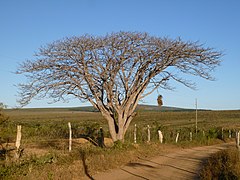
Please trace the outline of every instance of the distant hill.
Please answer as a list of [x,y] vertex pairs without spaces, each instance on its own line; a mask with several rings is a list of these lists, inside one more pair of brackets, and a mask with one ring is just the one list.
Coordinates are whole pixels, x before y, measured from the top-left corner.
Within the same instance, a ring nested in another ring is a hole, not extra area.
[[188,109],[176,107],[163,106],[161,107],[154,105],[145,105],[139,104],[136,109],[136,111],[193,111],[196,109]]
[[[147,105],[139,104],[136,109],[136,111],[195,111],[195,109],[188,109],[176,107],[163,106],[161,107],[154,105]],[[99,111],[92,106],[85,106],[83,107],[78,107],[68,108],[68,110],[74,111],[78,111],[93,112],[97,112]]]
[[[21,109],[18,110],[28,111],[50,111],[48,110],[55,111],[75,111],[92,112],[98,112],[98,110],[92,106],[84,106],[82,107],[75,107],[57,108],[25,108]],[[161,112],[170,111],[195,111],[195,109],[190,109],[175,107],[164,106],[160,107],[156,105],[147,105],[139,104],[136,109],[136,111],[140,112],[141,111],[157,111]],[[205,109],[197,109],[200,111],[208,111]],[[7,110],[5,111],[11,110],[11,109],[5,109]],[[17,110],[19,109],[12,109],[12,110]]]
[[92,112],[98,112],[98,110],[92,106],[85,106],[81,107],[75,107],[69,108],[67,109],[73,111],[77,111]]

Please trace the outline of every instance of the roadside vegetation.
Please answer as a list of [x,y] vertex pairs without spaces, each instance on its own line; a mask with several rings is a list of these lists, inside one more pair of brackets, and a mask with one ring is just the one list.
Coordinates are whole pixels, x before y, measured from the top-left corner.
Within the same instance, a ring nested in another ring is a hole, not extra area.
[[[91,175],[109,169],[118,167],[131,161],[135,161],[141,157],[151,157],[171,151],[177,148],[212,144],[229,141],[234,137],[235,130],[239,129],[240,111],[202,111],[198,112],[198,131],[196,137],[195,130],[195,111],[173,112],[138,111],[126,135],[124,144],[119,142],[114,144],[111,140],[105,120],[101,116],[99,112],[82,112],[72,109],[16,109],[10,110],[2,110],[7,120],[0,125],[1,149],[3,153],[4,147],[14,147],[16,136],[16,125],[22,125],[22,137],[21,146],[23,150],[23,156],[16,160],[12,151],[5,153],[0,162],[0,175],[1,179],[30,179],[36,177],[40,179],[60,179],[87,176],[91,177]],[[97,147],[80,137],[83,135],[91,136],[92,139],[97,138],[101,126],[104,132],[106,148]],[[68,121],[72,123],[73,141],[72,153],[68,153],[68,138],[69,134],[67,125]],[[133,135],[135,122],[137,125],[137,144],[133,143]],[[159,141],[157,132],[160,129],[164,135],[164,141],[162,145]],[[150,125],[151,135],[151,141],[147,144],[147,125]],[[179,142],[175,143],[175,137],[178,132],[180,133]],[[193,138],[190,143],[189,136],[189,131],[193,132]],[[229,130],[231,130],[231,138],[229,138]],[[221,136],[224,131],[224,137]]]
[[240,177],[240,152],[236,148],[234,149],[230,149],[221,151],[213,155],[208,159],[204,165],[201,173],[200,174],[202,179],[206,180],[217,179],[236,180],[238,180]]

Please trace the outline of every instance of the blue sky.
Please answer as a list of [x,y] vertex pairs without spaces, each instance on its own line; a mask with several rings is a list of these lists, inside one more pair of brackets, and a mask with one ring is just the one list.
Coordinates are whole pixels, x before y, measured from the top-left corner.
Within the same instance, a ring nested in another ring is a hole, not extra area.
[[[190,108],[194,108],[195,99],[197,98],[199,108],[215,109],[219,110],[224,109],[240,109],[240,28],[240,1],[236,0],[203,0],[199,1],[191,0],[123,0],[116,1],[112,0],[23,0],[10,0],[8,1],[0,0],[0,78],[1,82],[0,91],[0,101],[11,107],[16,107],[17,91],[16,84],[25,81],[24,77],[13,73],[17,68],[19,63],[27,59],[31,59],[39,47],[55,40],[61,39],[67,36],[76,36],[85,34],[104,35],[108,33],[122,31],[131,31],[148,32],[149,34],[161,37],[166,36],[172,38],[180,37],[184,40],[198,41],[218,50],[223,50],[225,54],[222,65],[213,73],[217,80],[212,82],[197,78],[192,78],[197,84],[197,90],[195,91],[177,84],[171,84],[177,87],[174,91],[158,91],[163,95],[164,105]],[[66,104],[61,102],[53,104],[49,104],[47,99],[39,101],[34,100],[26,107],[53,107],[80,106],[85,105],[75,99]],[[145,98],[142,103],[147,104],[156,104],[157,92]]]

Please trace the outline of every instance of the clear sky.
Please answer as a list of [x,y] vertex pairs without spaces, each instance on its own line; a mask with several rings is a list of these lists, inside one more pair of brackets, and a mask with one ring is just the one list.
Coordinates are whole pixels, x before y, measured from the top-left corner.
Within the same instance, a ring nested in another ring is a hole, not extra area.
[[[145,0],[48,0],[0,0],[0,78],[1,82],[0,89],[0,101],[11,107],[16,107],[17,89],[15,85],[25,80],[23,76],[14,74],[18,66],[18,64],[27,59],[31,59],[34,53],[41,46],[56,40],[61,39],[67,36],[76,36],[85,34],[102,35],[113,32],[124,31],[131,31],[148,32],[149,34],[161,37],[166,36],[172,38],[180,37],[184,40],[198,41],[216,49],[224,51],[223,63],[214,73],[216,81],[207,81],[203,79],[194,78],[198,90],[195,91],[173,83],[176,87],[175,91],[159,91],[163,96],[164,105],[189,108],[194,108],[195,99],[197,98],[199,108],[215,109],[219,110],[226,109],[240,109],[240,0],[234,0]],[[34,101],[26,107],[55,107],[78,106],[86,105],[76,100],[66,103],[49,104],[47,99],[39,101]],[[143,104],[157,104],[157,92],[144,99]]]

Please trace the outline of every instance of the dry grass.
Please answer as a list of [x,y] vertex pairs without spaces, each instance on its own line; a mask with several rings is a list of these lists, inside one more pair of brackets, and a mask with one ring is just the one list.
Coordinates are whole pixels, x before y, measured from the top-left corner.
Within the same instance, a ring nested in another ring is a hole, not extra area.
[[236,149],[229,149],[227,150],[221,151],[217,153],[210,157],[204,165],[201,173],[200,174],[201,178],[205,180],[218,179],[223,179],[236,180],[240,178],[240,152]]
[[140,157],[144,158],[151,157],[173,151],[179,147],[172,145],[162,145],[154,143],[144,144],[139,145],[125,144],[120,147],[109,147],[105,149],[98,148],[94,147],[89,144],[89,146],[82,146],[70,153],[66,152],[53,150],[39,156],[32,154],[25,157],[19,161],[12,164],[9,163],[0,171],[2,176],[1,179],[83,179],[87,176],[91,177],[94,174],[110,169],[117,168],[123,165],[132,161],[137,161]]
[[[154,133],[159,127],[164,130],[173,130],[194,129],[195,123],[195,112],[138,112],[130,127],[127,136],[126,144],[118,147],[109,147],[105,149],[97,148],[88,143],[78,139],[78,133],[83,131],[85,127],[93,124],[97,124],[103,127],[106,137],[109,137],[106,122],[98,112],[84,112],[74,111],[67,109],[26,109],[24,110],[9,110],[5,111],[9,118],[9,123],[4,126],[6,131],[0,133],[0,137],[7,137],[10,142],[15,142],[16,125],[21,124],[23,125],[22,131],[23,135],[22,143],[25,153],[25,157],[18,162],[13,164],[7,164],[7,166],[1,166],[0,172],[5,175],[5,179],[34,179],[38,176],[38,179],[81,179],[81,177],[109,169],[118,167],[131,161],[135,161],[140,157],[151,157],[171,150],[175,148],[189,147],[189,141],[180,142],[180,145],[168,144],[160,144],[156,141],[149,144],[142,143],[138,145],[132,145],[133,138],[132,133],[134,124],[137,123],[139,128],[144,127],[148,124],[152,127]],[[223,127],[233,129],[240,128],[240,111],[200,111],[198,114],[199,129],[206,129],[219,127]],[[68,154],[68,131],[67,122],[72,122],[74,142],[73,143],[73,152]],[[200,144],[204,145],[207,143],[198,139],[191,143],[191,146],[196,146]],[[217,142],[211,139],[206,142],[210,144]],[[153,140],[157,140],[157,137],[152,136]],[[142,131],[143,135],[146,132]],[[3,175],[0,179],[4,178]]]

